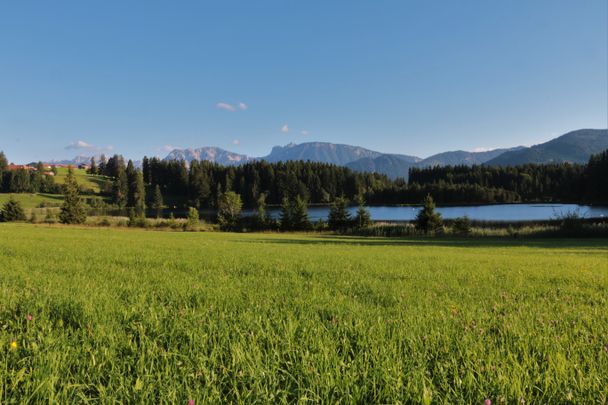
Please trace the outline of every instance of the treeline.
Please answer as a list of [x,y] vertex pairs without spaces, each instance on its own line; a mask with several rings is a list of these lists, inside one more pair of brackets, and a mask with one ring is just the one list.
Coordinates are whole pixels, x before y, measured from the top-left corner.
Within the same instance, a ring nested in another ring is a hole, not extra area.
[[438,202],[517,202],[521,201],[608,202],[607,188],[608,184],[608,151],[591,157],[587,165],[563,163],[559,164],[530,164],[512,167],[496,167],[480,165],[474,166],[448,166],[425,168],[411,168],[409,175],[409,189],[423,189],[433,195]]
[[391,186],[393,182],[383,175],[372,173],[357,173],[346,168],[329,164],[297,161],[270,163],[263,161],[255,162],[236,167],[226,167],[205,161],[193,161],[188,168],[184,161],[165,161],[155,158],[144,158],[142,168],[145,183],[152,188],[159,186],[163,195],[179,196],[188,201],[189,205],[198,208],[215,207],[220,196],[227,192],[232,191],[240,195],[245,207],[256,207],[259,199],[263,194],[267,204],[277,205],[282,203],[284,199],[298,197],[310,204],[327,204],[342,196],[351,199],[360,194],[372,195]]
[[[178,209],[192,208],[217,208],[220,197],[230,191],[239,195],[245,208],[257,207],[261,197],[269,206],[282,204],[285,198],[292,200],[297,197],[309,204],[329,204],[341,197],[353,202],[360,195],[370,204],[418,204],[429,194],[440,204],[453,203],[573,202],[608,203],[608,150],[592,157],[587,165],[567,164],[524,165],[513,167],[469,166],[451,166],[410,169],[409,184],[402,179],[392,180],[382,174],[354,172],[347,168],[330,164],[298,161],[271,163],[261,161],[227,167],[205,161],[193,161],[189,166],[183,161],[166,161],[156,158],[143,158],[141,169],[136,168],[132,161],[127,162],[119,155],[91,162],[90,172],[112,178],[102,189],[102,193],[111,197],[112,203],[121,208],[131,207],[142,213],[146,208],[159,211],[165,202]],[[51,177],[43,175],[43,170],[7,170],[6,158],[0,152],[0,177],[3,192],[60,192]]]
[[55,183],[53,177],[45,174],[45,169],[42,163],[38,163],[35,170],[20,169],[14,170],[10,170],[6,156],[0,150],[0,192],[7,193],[61,193],[61,187]]

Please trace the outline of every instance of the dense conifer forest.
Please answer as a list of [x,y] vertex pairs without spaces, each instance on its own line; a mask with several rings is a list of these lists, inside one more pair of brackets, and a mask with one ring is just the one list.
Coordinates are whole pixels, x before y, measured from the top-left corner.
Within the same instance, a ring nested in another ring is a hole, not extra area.
[[[99,192],[109,197],[112,203],[121,208],[132,207],[140,211],[146,206],[151,207],[161,198],[177,207],[216,208],[221,194],[231,191],[239,195],[245,207],[256,207],[262,197],[267,205],[279,205],[286,199],[299,198],[308,204],[329,204],[342,197],[352,202],[362,196],[368,204],[418,204],[430,193],[438,204],[537,202],[571,202],[608,203],[608,151],[592,156],[587,165],[563,163],[559,164],[530,164],[512,167],[472,166],[448,166],[410,169],[409,182],[402,179],[392,180],[381,174],[355,172],[347,168],[330,164],[299,161],[271,163],[259,161],[237,166],[222,166],[205,161],[193,161],[189,166],[185,162],[144,157],[140,170],[130,161],[126,162],[120,154],[91,162],[89,172],[112,179]],[[0,152],[0,167],[1,191],[14,193],[33,192],[60,193],[62,188],[47,174],[49,170],[39,163],[37,170],[11,169],[4,154]]]

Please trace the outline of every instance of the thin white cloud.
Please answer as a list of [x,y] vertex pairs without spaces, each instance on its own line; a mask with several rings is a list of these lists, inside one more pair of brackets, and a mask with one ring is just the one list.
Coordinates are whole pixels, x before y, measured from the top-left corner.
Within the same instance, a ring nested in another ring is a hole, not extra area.
[[220,109],[232,112],[236,111],[236,108],[232,105],[228,103],[222,102],[218,102],[216,105],[217,108]]
[[302,130],[300,133],[305,136],[309,135],[309,131],[305,130]]
[[73,142],[66,146],[65,145],[65,149],[69,150],[72,149],[95,149],[95,146],[86,142],[81,140],[76,140],[78,141]]
[[290,132],[289,131],[289,129],[288,124],[284,124],[281,128],[281,132],[286,133]]
[[99,147],[82,140],[77,140],[65,146],[65,150],[82,150],[93,151],[98,152],[109,151],[113,150],[113,146],[109,145],[105,147]]
[[238,139],[234,139],[232,142],[233,145],[238,145],[236,146],[240,145],[240,140]]
[[248,105],[243,102],[239,102],[238,104],[238,108],[241,110],[246,110],[248,109]]
[[486,152],[494,150],[496,148],[479,147],[473,149],[473,152]]

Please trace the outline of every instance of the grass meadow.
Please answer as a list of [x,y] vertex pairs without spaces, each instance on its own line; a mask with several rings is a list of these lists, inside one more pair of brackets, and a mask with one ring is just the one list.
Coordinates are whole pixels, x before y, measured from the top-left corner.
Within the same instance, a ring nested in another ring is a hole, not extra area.
[[63,403],[87,402],[186,403],[252,402],[395,403],[494,403],[606,403],[608,396],[608,240],[385,239],[304,235],[160,232],[128,229],[84,228],[0,223],[0,403],[56,402]]
[[31,209],[39,207],[42,205],[46,205],[55,207],[59,207],[63,202],[64,195],[40,193],[0,193],[0,208],[11,198],[19,202],[24,209]]
[[[74,175],[78,183],[82,188],[91,190],[96,193],[100,192],[102,184],[105,180],[104,176],[92,175],[88,174],[85,169],[81,169],[73,168]],[[64,184],[68,173],[68,167],[57,167],[57,175],[53,178],[57,184]]]

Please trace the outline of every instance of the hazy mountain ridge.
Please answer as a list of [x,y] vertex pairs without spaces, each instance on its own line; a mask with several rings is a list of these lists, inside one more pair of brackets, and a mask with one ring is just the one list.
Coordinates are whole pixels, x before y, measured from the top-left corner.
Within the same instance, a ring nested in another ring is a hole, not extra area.
[[511,166],[529,163],[560,163],[564,162],[577,163],[586,163],[591,155],[602,151],[608,149],[608,129],[579,129],[581,130],[572,131],[551,140],[547,142],[519,150],[506,152],[486,162],[487,165],[506,166]]
[[[92,158],[95,157],[98,164],[100,157],[98,156],[94,156],[78,155],[71,159],[57,160],[47,160],[42,162],[50,165],[70,165],[77,166],[81,164],[86,164],[86,165],[90,164]],[[39,162],[31,162],[27,165],[34,166]]]
[[422,167],[442,166],[451,165],[475,165],[482,164],[501,155],[506,152],[523,149],[526,147],[520,146],[512,148],[502,148],[479,152],[472,152],[460,150],[454,151],[450,151],[436,154],[424,159],[416,165]]
[[271,162],[295,160],[311,161],[325,163],[331,163],[343,166],[353,161],[363,158],[375,158],[381,156],[382,152],[373,151],[362,147],[342,144],[336,144],[324,142],[307,142],[309,143],[296,144],[292,143],[285,146],[275,146],[269,155],[259,158]]
[[165,160],[183,160],[189,163],[193,160],[205,160],[227,166],[231,166],[243,164],[253,160],[254,159],[246,155],[231,152],[218,147],[202,147],[195,149],[190,148],[186,149],[175,149],[168,154],[165,158]]
[[[163,159],[168,160],[183,160],[188,163],[194,160],[205,160],[228,166],[233,166],[259,160],[271,162],[298,160],[328,163],[344,166],[356,171],[382,173],[392,178],[401,177],[407,178],[410,167],[421,167],[455,165],[477,165],[481,164],[502,166],[535,163],[569,162],[576,163],[586,163],[591,155],[608,149],[608,129],[582,129],[573,131],[544,143],[528,147],[521,146],[480,152],[456,151],[442,152],[423,159],[415,156],[379,152],[357,146],[324,142],[311,142],[272,147],[271,153],[263,157],[254,157],[229,151],[218,147],[208,147],[180,149],[174,149]],[[82,163],[86,164],[90,163],[91,156],[80,155],[70,160],[52,160],[45,163],[78,165]]]
[[415,160],[411,159],[411,157],[403,155],[385,154],[374,159],[370,158],[363,158],[347,164],[346,166],[354,171],[365,172],[374,172],[384,174],[391,178],[395,178],[400,177],[407,178],[410,168],[415,166],[421,161],[420,157]]
[[[225,164],[239,164],[255,160],[265,160],[271,162],[298,160],[321,162],[345,166],[357,171],[377,172],[393,178],[400,177],[407,178],[410,167],[423,167],[453,165],[515,165],[529,163],[569,162],[578,163],[585,163],[591,155],[608,149],[608,129],[583,129],[573,131],[542,144],[527,147],[521,146],[478,152],[472,152],[460,150],[439,153],[423,159],[413,156],[383,153],[356,146],[323,142],[312,142],[274,147],[269,155],[259,158],[252,158],[242,154],[242,160],[234,159]],[[178,156],[189,162],[190,155],[176,153],[167,157]]]

